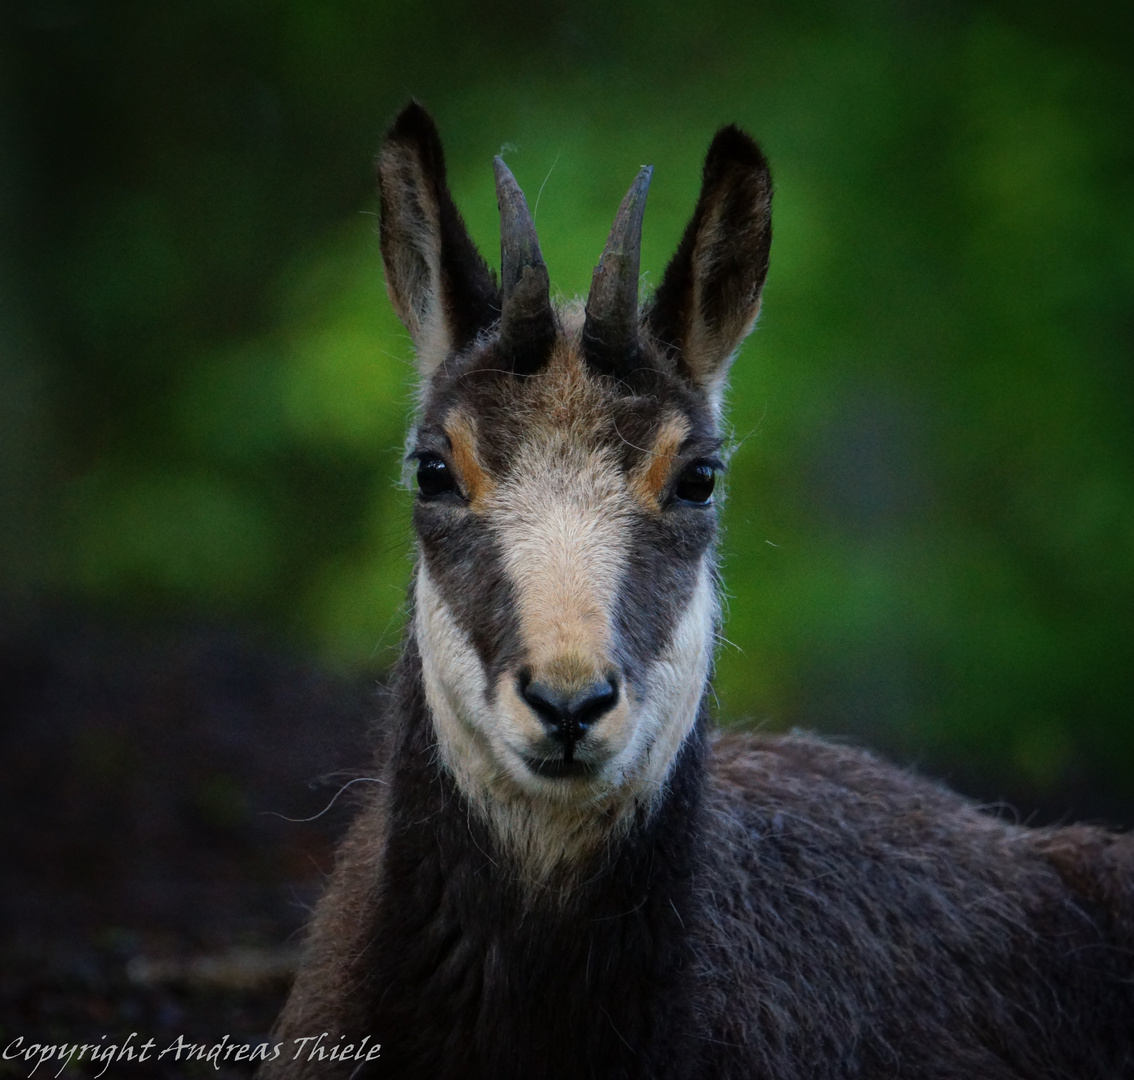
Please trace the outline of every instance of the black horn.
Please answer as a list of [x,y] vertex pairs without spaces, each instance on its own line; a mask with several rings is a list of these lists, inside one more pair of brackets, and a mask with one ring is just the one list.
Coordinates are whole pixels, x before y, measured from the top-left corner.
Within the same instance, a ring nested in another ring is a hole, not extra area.
[[508,166],[498,155],[494,160],[497,195],[501,221],[501,346],[512,360],[513,370],[522,373],[536,370],[545,361],[556,331],[556,321],[549,294],[549,276],[540,249],[533,221],[524,196]]
[[587,304],[583,335],[584,351],[589,362],[600,370],[613,374],[634,362],[638,337],[638,288],[642,224],[648,190],[652,174],[652,165],[641,169],[619,208],[604,251],[594,272]]

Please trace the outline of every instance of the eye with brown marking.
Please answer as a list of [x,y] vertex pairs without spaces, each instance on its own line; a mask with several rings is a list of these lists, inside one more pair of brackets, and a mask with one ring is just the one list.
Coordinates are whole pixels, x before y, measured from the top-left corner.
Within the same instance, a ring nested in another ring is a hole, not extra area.
[[715,488],[717,469],[714,464],[706,461],[694,461],[685,466],[677,479],[674,489],[674,499],[679,502],[696,505],[705,505],[710,503]]
[[460,494],[451,468],[439,455],[427,452],[419,454],[416,477],[420,497],[426,500],[438,498],[447,494]]

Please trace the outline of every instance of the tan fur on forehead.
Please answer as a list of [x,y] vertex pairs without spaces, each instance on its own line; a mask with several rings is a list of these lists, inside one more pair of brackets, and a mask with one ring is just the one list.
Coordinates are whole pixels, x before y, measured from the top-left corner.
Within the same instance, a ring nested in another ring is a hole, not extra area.
[[556,343],[545,369],[532,383],[533,394],[528,398],[528,406],[547,426],[569,430],[571,434],[587,438],[608,427],[612,397],[611,390],[590,374],[576,341],[562,336]]
[[657,431],[653,444],[630,476],[630,487],[634,494],[643,505],[652,510],[659,510],[677,456],[691,429],[689,419],[680,413],[670,413],[664,417]]
[[477,451],[477,422],[460,408],[455,408],[444,418],[443,427],[449,438],[453,464],[458,474],[458,478],[472,509],[479,510],[483,508],[484,501],[491,496],[494,487],[492,479],[483,466]]

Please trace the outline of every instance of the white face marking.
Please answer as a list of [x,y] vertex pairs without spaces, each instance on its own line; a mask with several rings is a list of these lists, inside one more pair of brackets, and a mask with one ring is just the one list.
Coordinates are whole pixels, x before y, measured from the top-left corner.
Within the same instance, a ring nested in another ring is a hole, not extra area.
[[651,667],[647,682],[648,690],[636,711],[633,739],[625,753],[627,775],[634,775],[634,785],[652,799],[662,790],[679,750],[695,724],[709,675],[720,612],[713,570],[713,556],[707,553],[701,560],[693,593],[668,645]]
[[443,763],[454,776],[463,792],[475,802],[480,791],[491,789],[494,755],[486,742],[494,727],[487,703],[487,682],[482,664],[468,636],[460,627],[437,591],[424,561],[420,559],[415,586],[415,631],[421,657],[426,698],[431,711]]

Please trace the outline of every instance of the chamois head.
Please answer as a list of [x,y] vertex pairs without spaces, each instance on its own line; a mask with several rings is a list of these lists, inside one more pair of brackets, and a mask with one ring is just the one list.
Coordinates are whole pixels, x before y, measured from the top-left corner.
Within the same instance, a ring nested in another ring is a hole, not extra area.
[[651,807],[697,718],[708,679],[718,612],[713,557],[716,516],[712,495],[720,460],[719,410],[729,361],[756,318],[769,256],[771,179],[759,147],[736,127],[722,128],[711,144],[693,217],[650,305],[638,309],[640,230],[651,170],[642,168],[619,210],[584,309],[551,303],[548,274],[524,196],[501,158],[495,160],[502,243],[499,287],[475,248],[447,189],[441,141],[426,111],[411,103],[392,126],[378,156],[382,248],[390,300],[416,343],[422,403],[409,443],[419,486],[414,513],[419,552],[414,598],[414,626],[440,757],[473,807],[484,813],[502,840],[536,876],[576,859]]

